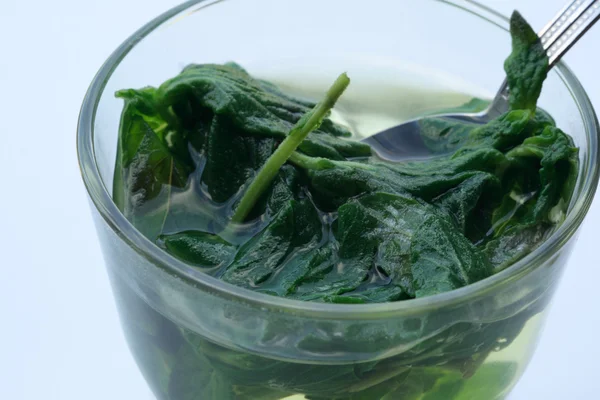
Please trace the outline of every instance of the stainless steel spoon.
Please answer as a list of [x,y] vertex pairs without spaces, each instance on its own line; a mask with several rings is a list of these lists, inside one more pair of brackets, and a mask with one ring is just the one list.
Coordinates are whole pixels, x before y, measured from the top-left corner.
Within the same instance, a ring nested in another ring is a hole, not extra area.
[[[376,134],[362,141],[371,146],[381,158],[392,161],[423,158],[432,155],[430,150],[424,144],[422,132],[425,128],[440,119],[475,124],[483,124],[509,111],[508,98],[509,89],[506,79],[497,94],[487,109],[479,113],[439,114],[407,122]],[[543,28],[539,35],[549,58],[550,69],[554,66],[562,57],[584,34],[592,25],[600,19],[600,0],[575,0],[566,5],[557,15],[554,19]]]

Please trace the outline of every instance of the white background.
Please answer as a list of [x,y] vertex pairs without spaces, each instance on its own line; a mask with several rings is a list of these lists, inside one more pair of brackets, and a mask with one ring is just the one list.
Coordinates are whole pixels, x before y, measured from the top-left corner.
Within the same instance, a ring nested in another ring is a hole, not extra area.
[[[0,268],[0,400],[27,400],[122,400],[152,399],[128,351],[118,324],[116,312],[78,169],[75,148],[75,134],[78,111],[87,86],[102,63],[121,42],[143,23],[176,4],[178,0],[0,0]],[[600,319],[595,296],[600,279],[598,242],[600,217],[600,199],[593,205],[554,303],[542,341],[528,371],[513,393],[511,400],[599,399],[596,389],[600,351],[597,341]],[[598,77],[600,30],[599,25],[565,58],[588,91],[596,107],[600,107],[600,81]],[[563,5],[564,0],[483,0],[487,4],[507,14],[516,6],[538,28]]]

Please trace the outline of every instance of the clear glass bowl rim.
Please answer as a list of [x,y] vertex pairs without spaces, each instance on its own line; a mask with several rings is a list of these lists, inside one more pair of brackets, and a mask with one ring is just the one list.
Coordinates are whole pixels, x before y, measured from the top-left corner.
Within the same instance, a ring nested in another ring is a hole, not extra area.
[[[84,98],[79,117],[77,132],[77,148],[79,164],[83,180],[90,197],[102,218],[117,235],[139,254],[157,266],[205,291],[224,298],[268,310],[293,313],[320,319],[377,319],[413,315],[466,302],[490,292],[500,286],[509,285],[544,264],[568,242],[578,229],[585,217],[593,200],[598,183],[599,173],[597,157],[600,151],[598,138],[600,127],[591,102],[579,81],[564,63],[558,63],[555,68],[571,93],[581,111],[589,145],[588,155],[582,166],[585,175],[579,178],[584,180],[579,184],[581,195],[575,201],[565,221],[553,235],[535,251],[503,271],[476,283],[456,290],[427,297],[388,303],[347,305],[297,301],[263,294],[229,284],[201,272],[164,252],[139,232],[117,208],[103,182],[96,161],[94,150],[94,127],[97,108],[105,87],[118,65],[137,44],[161,25],[180,13],[187,11],[191,13],[226,0],[190,0],[162,14],[142,27],[117,48],[105,62],[94,78]],[[451,5],[478,16],[504,29],[508,27],[508,18],[488,7],[471,0],[434,0]]]

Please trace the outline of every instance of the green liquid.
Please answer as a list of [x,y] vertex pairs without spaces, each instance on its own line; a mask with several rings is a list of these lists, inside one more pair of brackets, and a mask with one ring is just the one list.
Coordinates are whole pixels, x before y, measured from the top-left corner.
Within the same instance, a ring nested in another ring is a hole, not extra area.
[[[349,74],[353,82],[337,104],[330,119],[350,129],[357,141],[407,121],[444,110],[460,107],[475,98],[489,98],[490,94],[472,87],[466,83],[457,85],[459,79],[439,73],[429,74],[433,71],[427,71],[428,76],[415,70],[377,69],[378,80],[373,78],[373,73],[368,67],[364,66]],[[261,75],[259,70],[258,77],[274,83],[288,93],[298,97],[313,100],[321,98],[327,87],[328,81],[322,77],[312,76],[303,77],[301,71],[296,71],[299,76],[292,73],[288,76],[281,74]],[[411,76],[410,81],[405,80],[406,76]]]

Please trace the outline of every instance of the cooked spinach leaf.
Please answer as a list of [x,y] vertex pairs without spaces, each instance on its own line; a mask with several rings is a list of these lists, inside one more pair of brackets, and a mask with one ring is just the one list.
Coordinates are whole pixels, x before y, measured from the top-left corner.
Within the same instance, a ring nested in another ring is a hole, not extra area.
[[543,83],[547,76],[549,63],[548,57],[539,37],[518,11],[515,11],[511,18],[510,27],[513,43],[513,50],[511,54],[505,62],[505,69],[510,90],[510,104],[512,109],[535,110],[537,101],[540,95]]
[[[178,143],[182,133],[171,129],[158,113],[154,89],[147,88],[140,90],[126,90],[118,92],[117,96],[126,100],[121,120],[113,194],[116,204],[124,214],[128,218],[145,234],[154,239],[162,229],[169,210],[169,198],[172,187],[184,188],[193,169],[189,155],[180,156],[178,149],[173,143]],[[148,203],[159,203],[154,210],[148,208]]]
[[322,234],[322,227],[316,210],[308,200],[297,201],[293,200],[283,207],[271,223],[261,232],[241,247],[235,259],[222,276],[225,281],[242,287],[255,288],[266,281],[288,260],[301,251],[307,251],[318,244],[321,240]]
[[235,247],[217,235],[212,235],[204,232],[194,231],[187,231],[169,235],[163,235],[159,237],[159,241],[166,251],[192,265],[202,268],[218,268],[229,263],[235,254]]

